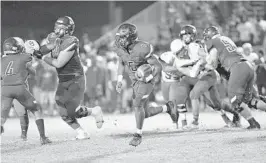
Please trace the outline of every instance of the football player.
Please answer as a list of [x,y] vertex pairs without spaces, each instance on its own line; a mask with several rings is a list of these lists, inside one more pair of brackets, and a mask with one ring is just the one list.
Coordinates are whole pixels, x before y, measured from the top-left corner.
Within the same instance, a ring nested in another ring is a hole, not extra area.
[[207,103],[213,108],[220,111],[223,119],[227,125],[232,125],[230,120],[222,109],[223,108],[229,108],[219,99],[217,91],[215,87],[218,77],[216,71],[212,69],[203,70],[201,67],[205,61],[206,54],[204,48],[199,44],[194,42],[196,35],[196,28],[191,25],[187,25],[181,28],[180,37],[182,41],[183,45],[179,45],[180,49],[177,54],[177,58],[175,59],[174,66],[164,68],[167,70],[172,70],[182,72],[185,76],[180,80],[179,87],[181,88],[175,88],[181,90],[177,92],[184,92],[183,96],[180,96],[178,100],[179,104],[185,108],[185,104],[188,97],[190,97],[192,103],[193,119],[191,126],[196,127],[198,126],[199,108],[199,99],[201,95],[205,94],[208,98]]
[[[35,117],[36,121],[35,121],[39,131],[41,144],[47,144],[52,142],[46,137],[45,132],[44,121],[40,110],[38,110],[38,105],[36,101],[29,91],[27,87],[27,80],[29,73],[35,74],[35,70],[33,69],[31,64],[32,58],[30,54],[24,52],[25,47],[24,46],[24,42],[21,38],[17,37],[10,37],[4,41],[3,46],[4,55],[1,60],[1,85],[2,89],[1,98],[1,131],[3,128],[3,126],[6,121],[8,113],[12,104],[13,100],[15,99],[21,103],[26,109],[31,111]],[[28,119],[25,119],[24,122],[25,123],[22,127],[22,138],[27,138]],[[25,111],[16,111],[20,113]]]
[[[50,33],[47,38],[47,44],[41,46],[40,51],[35,51],[34,55],[35,55],[39,58],[41,58],[48,64],[56,68],[59,80],[58,87],[56,93],[56,102],[59,107],[59,113],[61,117],[70,127],[74,129],[77,133],[76,139],[88,139],[89,135],[80,125],[76,119],[79,118],[90,116],[90,115],[94,117],[98,128],[101,128],[103,124],[103,116],[101,108],[97,106],[93,108],[89,108],[85,106],[81,106],[83,99],[85,88],[85,80],[84,73],[79,54],[79,41],[76,37],[72,35],[74,31],[75,26],[74,22],[72,18],[68,16],[63,16],[56,20],[54,28],[54,32]],[[49,53],[51,55],[44,55]]]
[[212,63],[213,67],[217,67],[218,63],[220,63],[222,68],[229,74],[228,83],[228,92],[229,98],[233,108],[248,121],[250,125],[247,129],[260,128],[260,124],[256,121],[252,115],[248,106],[247,105],[252,99],[252,92],[255,76],[255,72],[251,64],[245,59],[244,59],[242,55],[236,51],[237,47],[233,41],[229,38],[221,35],[217,27],[212,26],[204,29],[203,34],[207,49],[210,53],[210,60]]
[[[152,107],[146,108],[145,105],[151,92],[153,91],[155,78],[156,79],[161,71],[161,67],[157,60],[153,54],[152,45],[146,42],[142,41],[138,39],[137,29],[135,25],[127,23],[123,23],[125,24],[120,25],[116,34],[115,51],[119,57],[120,63],[118,69],[118,79],[116,89],[119,94],[122,88],[122,84],[123,74],[124,70],[128,74],[132,82],[133,92],[133,105],[135,112],[136,124],[137,130],[129,144],[133,146],[136,146],[140,144],[142,140],[142,131],[144,119],[158,114],[162,112],[166,112],[170,114],[173,122],[176,122],[177,116],[177,112],[174,106],[173,102],[169,101],[165,105],[158,107]],[[140,78],[138,71],[143,72]],[[149,66],[152,66],[152,70],[151,72]]]

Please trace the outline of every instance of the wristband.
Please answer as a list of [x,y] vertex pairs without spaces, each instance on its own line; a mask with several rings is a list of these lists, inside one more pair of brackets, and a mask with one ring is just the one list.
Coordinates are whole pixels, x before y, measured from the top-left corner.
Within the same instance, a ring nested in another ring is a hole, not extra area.
[[119,82],[121,82],[123,79],[123,75],[118,75],[117,80]]
[[154,76],[151,74],[147,77],[146,78],[146,82],[148,82],[153,79]]

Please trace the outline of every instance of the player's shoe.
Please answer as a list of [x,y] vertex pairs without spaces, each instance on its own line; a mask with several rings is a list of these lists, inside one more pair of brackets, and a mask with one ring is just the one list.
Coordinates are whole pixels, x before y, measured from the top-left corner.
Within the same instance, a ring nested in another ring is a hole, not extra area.
[[178,121],[178,113],[177,109],[172,101],[168,101],[166,104],[167,108],[167,112],[170,116],[174,124],[175,123]]
[[197,120],[194,119],[190,125],[189,128],[192,129],[198,129],[199,128],[199,124]]
[[53,142],[47,137],[40,137],[41,146],[42,145],[49,144]]
[[90,139],[90,135],[86,132],[85,131],[83,132],[79,132],[76,137],[76,141],[77,140]]
[[135,146],[138,146],[142,141],[142,135],[141,135],[137,133],[135,133],[134,135],[133,133],[133,138],[130,142],[129,145],[137,147]]
[[222,114],[221,116],[224,122],[226,123],[226,127],[232,127],[233,125],[232,121],[230,120],[226,114]]
[[249,120],[250,126],[246,128],[248,129],[260,129],[260,124],[253,118],[252,118]]
[[181,121],[182,129],[185,130],[189,129],[188,125],[187,124],[187,120],[186,119]]
[[1,126],[1,134],[4,133],[4,128],[5,127]]
[[27,135],[23,134],[21,134],[21,138],[23,141],[27,141]]
[[95,119],[97,128],[101,128],[102,127],[104,122],[102,109],[101,108],[100,106],[95,106],[97,107],[94,107],[92,111],[92,115]]

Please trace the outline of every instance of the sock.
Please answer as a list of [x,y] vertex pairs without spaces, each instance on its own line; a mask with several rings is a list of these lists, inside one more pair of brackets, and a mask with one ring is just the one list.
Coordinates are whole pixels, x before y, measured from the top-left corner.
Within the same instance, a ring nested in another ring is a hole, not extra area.
[[29,118],[27,113],[22,116],[20,116],[20,120],[21,130],[22,135],[27,136],[27,134],[29,123]]
[[242,103],[241,106],[243,109],[239,114],[242,116],[247,120],[251,119],[252,118],[254,117],[252,116],[250,110],[246,104]]
[[182,121],[186,120],[186,113],[179,113],[179,117],[181,120]]
[[162,106],[163,111],[161,112],[167,112],[167,106],[165,105]]
[[161,106],[157,107],[150,107],[146,109],[145,110],[145,118],[151,117],[158,114],[163,112],[163,107]]
[[78,134],[83,133],[85,132],[81,126],[79,126],[79,127],[75,129]]
[[142,130],[141,129],[137,129],[136,133],[142,135]]
[[135,114],[136,122],[136,126],[138,129],[142,129],[144,122],[145,117],[145,113],[144,108],[135,108]]
[[41,137],[45,137],[45,131],[44,124],[44,120],[43,119],[39,119],[35,121],[38,129],[39,131],[39,133]]

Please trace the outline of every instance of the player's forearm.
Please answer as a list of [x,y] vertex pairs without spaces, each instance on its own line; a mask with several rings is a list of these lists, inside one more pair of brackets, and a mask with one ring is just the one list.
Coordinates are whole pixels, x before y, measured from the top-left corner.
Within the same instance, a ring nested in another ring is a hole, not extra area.
[[58,64],[57,66],[57,62],[56,59],[54,59],[50,57],[44,57],[43,60],[48,64],[52,66],[57,68]]
[[199,61],[198,60],[190,59],[178,59],[175,61],[175,65],[178,67],[184,67],[191,66],[195,64],[195,62]]
[[46,44],[40,47],[40,53],[44,55],[49,53],[53,50],[54,46],[53,44]]
[[187,76],[191,77],[191,68],[178,68],[178,71]]

